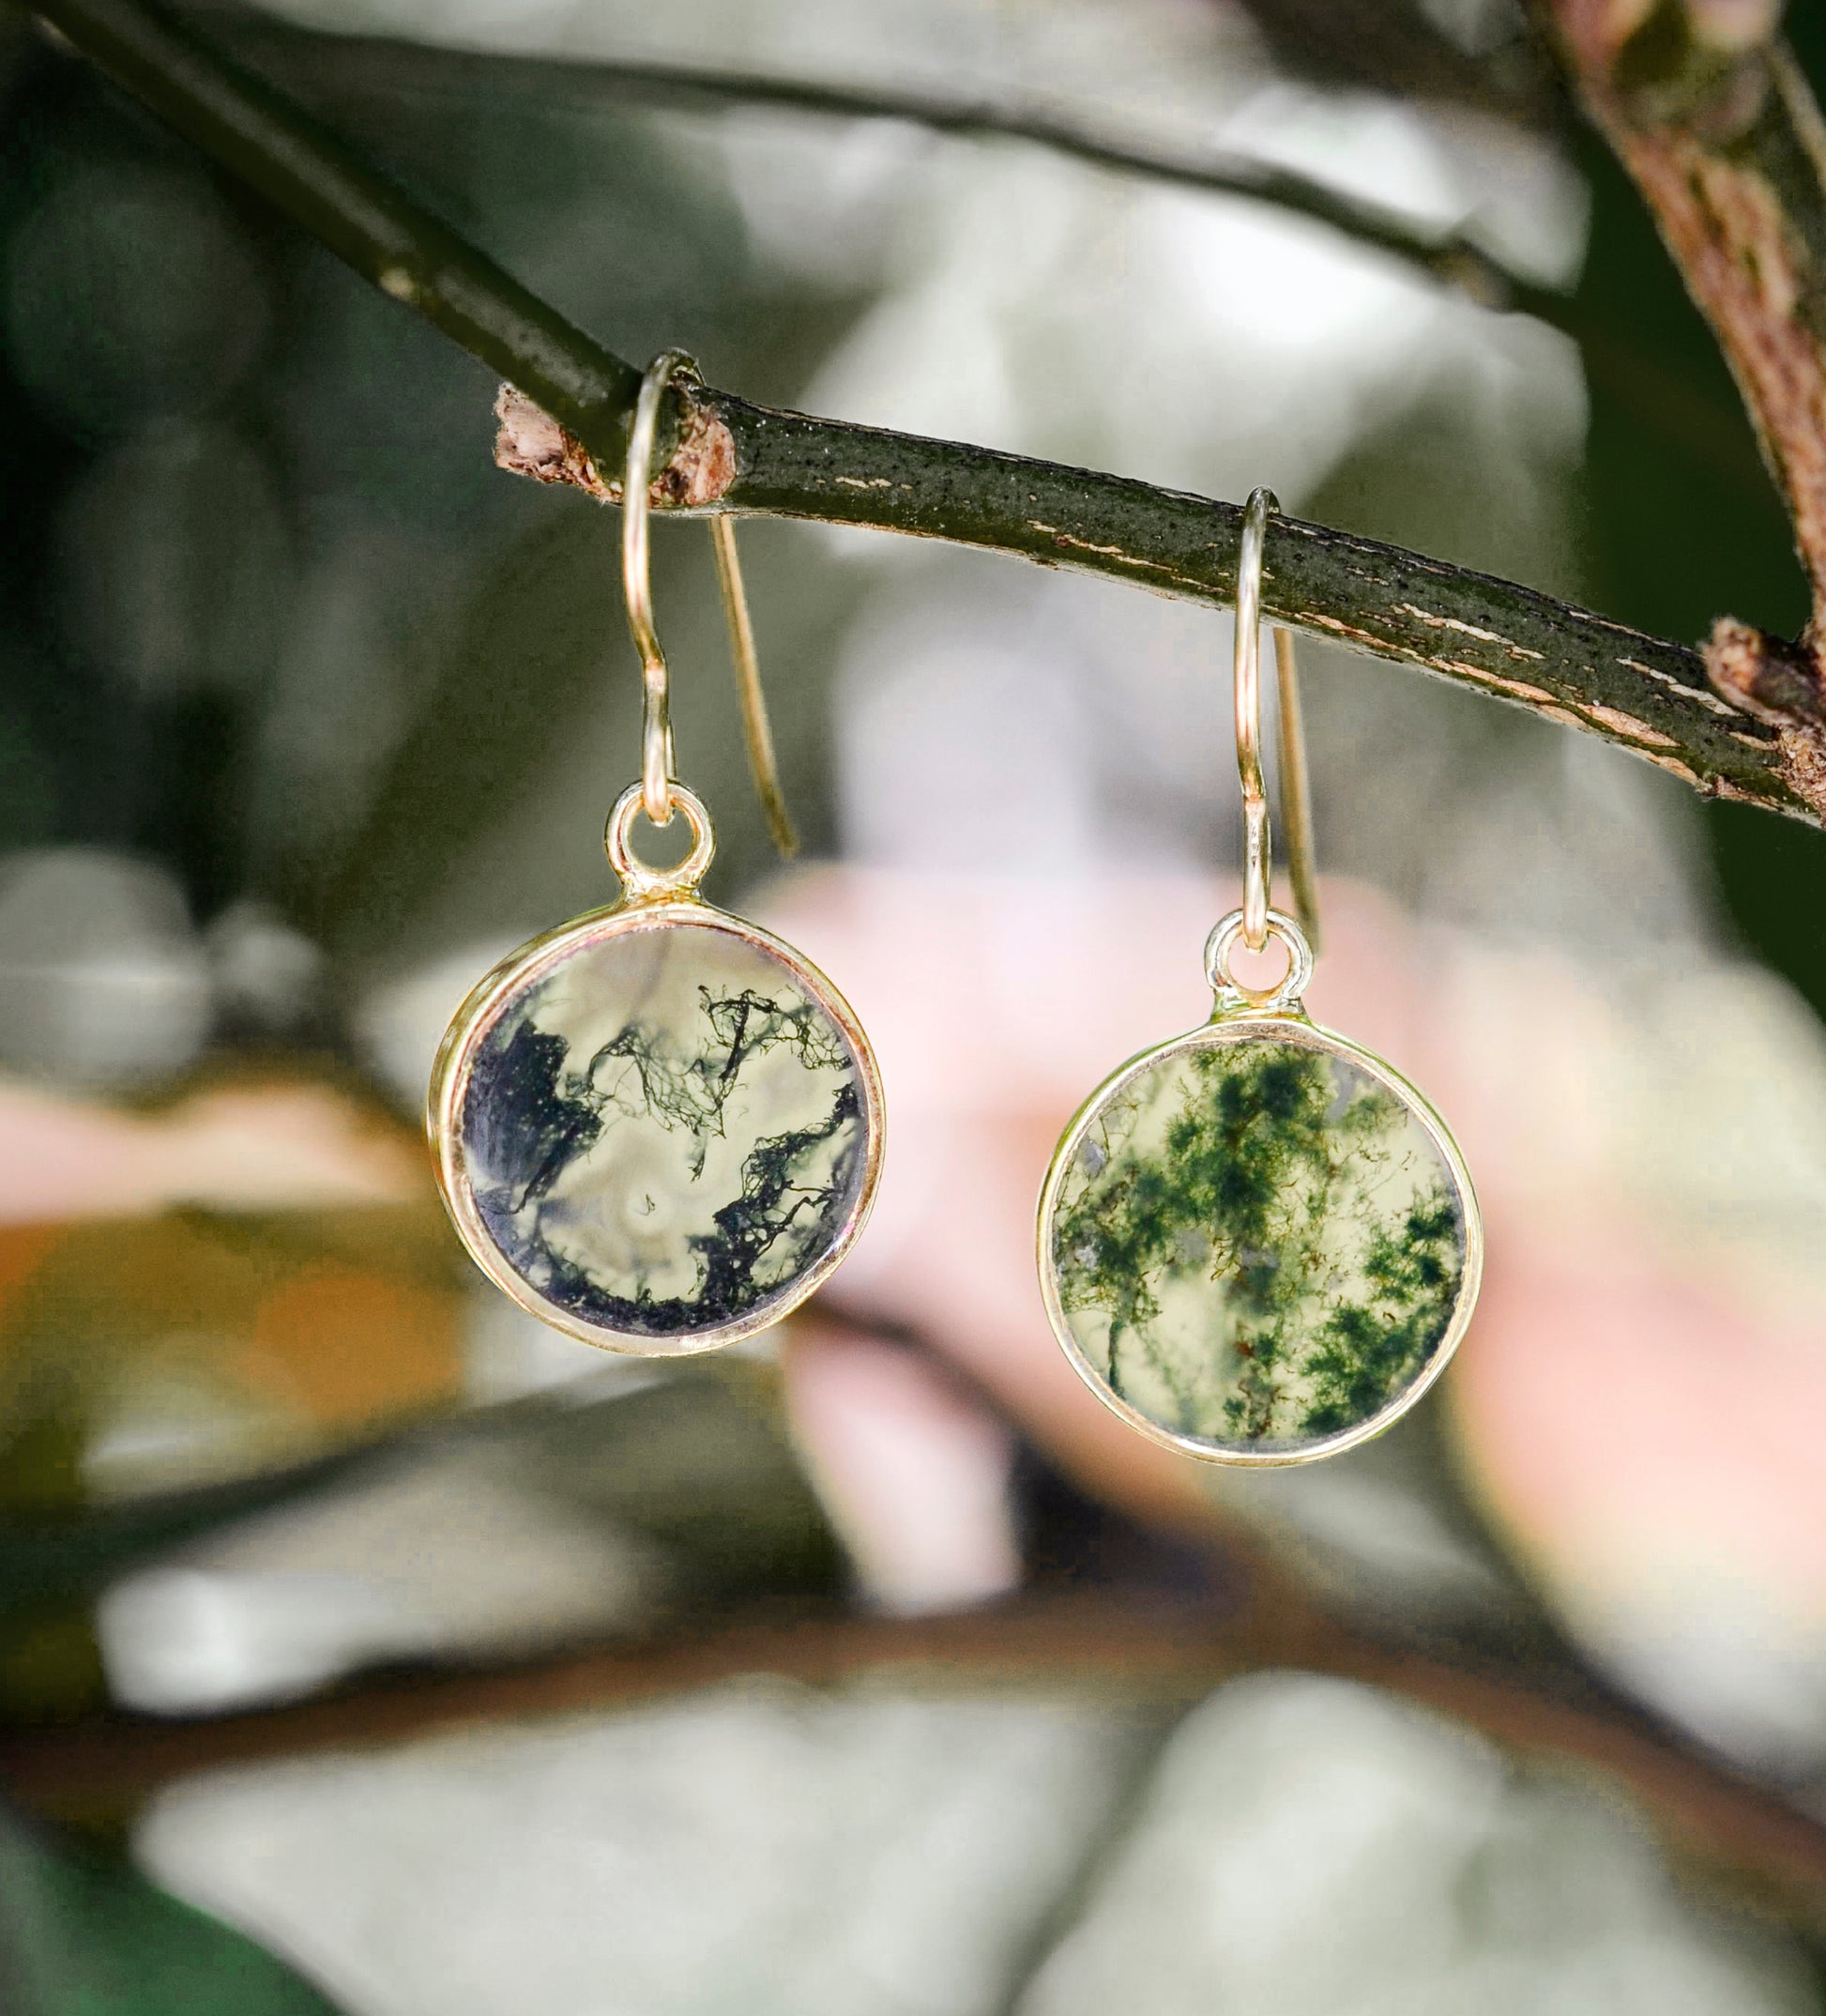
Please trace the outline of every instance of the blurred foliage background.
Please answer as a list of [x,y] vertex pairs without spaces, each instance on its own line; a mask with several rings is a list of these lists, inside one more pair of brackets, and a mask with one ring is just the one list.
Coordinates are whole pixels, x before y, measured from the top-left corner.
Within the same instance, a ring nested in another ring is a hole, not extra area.
[[[1102,584],[796,525],[745,526],[745,559],[790,801],[817,868],[781,884],[745,779],[703,531],[662,527],[655,558],[684,774],[718,812],[717,898],[780,906],[882,1032],[907,1160],[981,1183],[983,1244],[908,1202],[783,1348],[660,1376],[541,1334],[472,1282],[429,1190],[415,1108],[435,1035],[472,978],[516,939],[605,898],[601,817],[633,766],[639,696],[617,600],[611,516],[495,471],[487,374],[270,214],[12,8],[0,14],[0,2005],[23,2011],[930,2009],[1816,2008],[1826,1930],[1826,1520],[1803,1430],[1825,1381],[1817,1212],[1826,1204],[1825,843],[1504,708],[1316,646],[1306,652],[1323,856],[1341,878],[1340,985],[1405,1042],[1491,1174],[1493,1305],[1440,1402],[1325,1474],[1219,1486],[1109,1448],[1027,1365],[1025,1160],[1121,1049],[1062,1068],[1048,1024],[1130,985],[1139,1041],[1198,1005],[1139,996],[1158,916],[1211,910],[1237,852],[1222,730],[1225,623]],[[744,396],[1075,461],[1230,497],[1271,481],[1289,510],[1565,594],[1654,633],[1694,638],[1723,610],[1791,633],[1806,613],[1788,533],[1725,369],[1622,175],[1576,122],[1508,0],[748,0],[295,1],[256,19],[213,5],[194,17],[621,356],[679,344]],[[663,61],[1045,103],[1100,130],[1260,153],[1482,240],[1565,299],[1567,334],[1444,294],[1314,224],[998,144],[774,111],[559,102],[516,66],[525,55]],[[1058,904],[1081,968],[1001,969]],[[1816,88],[1826,84],[1826,23],[1797,8],[1788,28]]]

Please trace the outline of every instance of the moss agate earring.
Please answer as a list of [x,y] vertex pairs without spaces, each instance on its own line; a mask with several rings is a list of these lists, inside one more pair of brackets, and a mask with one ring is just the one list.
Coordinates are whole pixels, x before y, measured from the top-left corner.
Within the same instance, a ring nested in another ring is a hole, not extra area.
[[[1063,1135],[1042,1186],[1037,1236],[1042,1290],[1053,1329],[1075,1368],[1101,1398],[1144,1435],[1209,1462],[1281,1466],[1320,1459],[1374,1437],[1411,1407],[1445,1367],[1470,1318],[1481,1275],[1483,1234],[1470,1178],[1448,1129],[1420,1092],[1378,1058],[1308,1019],[1302,1005],[1316,939],[1309,821],[1291,636],[1277,628],[1281,776],[1296,902],[1309,928],[1270,906],[1271,839],[1259,750],[1259,636],[1262,551],[1271,492],[1256,489],[1246,507],[1240,555],[1235,650],[1238,745],[1245,814],[1245,903],[1216,925],[1205,948],[1215,1009],[1208,1024],[1134,1057],[1094,1092]],[[1229,970],[1237,942],[1258,951],[1279,939],[1290,963],[1278,985],[1251,989]]]
[[[647,374],[635,412],[624,481],[622,560],[630,620],[646,673],[643,774],[610,813],[604,845],[622,886],[619,901],[529,941],[486,975],[458,1011],[444,1038],[428,1090],[427,1126],[443,1199],[464,1245],[488,1276],[524,1308],[576,1338],[622,1353],[680,1357],[738,1341],[782,1320],[834,1271],[860,1232],[876,1188],[883,1143],[881,1084],[868,1040],[840,994],[809,961],[771,933],[707,903],[697,892],[715,845],[706,807],[674,777],[665,665],[652,624],[647,560],[647,496],[660,401],[672,376],[692,373],[688,359],[669,351]],[[791,843],[775,781],[729,526],[717,520],[718,553],[757,777],[778,836]],[[682,813],[692,845],[677,868],[651,869],[632,851],[632,823],[642,813],[656,827]]]

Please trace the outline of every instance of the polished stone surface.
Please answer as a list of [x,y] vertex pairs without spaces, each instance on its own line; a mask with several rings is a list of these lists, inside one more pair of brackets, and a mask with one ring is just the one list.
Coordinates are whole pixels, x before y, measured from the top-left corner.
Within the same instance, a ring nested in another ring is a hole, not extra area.
[[1059,1303],[1081,1355],[1116,1396],[1158,1426],[1218,1448],[1287,1453],[1377,1416],[1420,1376],[1446,1338],[1464,1282],[1465,1207],[1453,1175],[1424,1126],[1402,1098],[1341,1056],[1270,1039],[1176,1048],[1161,1056],[1104,1099],[1075,1149],[1058,1191],[1050,1246]]
[[599,1328],[632,1336],[677,1339],[766,1311],[837,1244],[859,1204],[865,1162],[865,1117],[857,1060],[844,1032],[781,960],[722,927],[677,924],[613,935],[582,949],[503,1010],[474,1060],[459,1124],[464,1168],[487,1231],[514,1271],[556,1307]]

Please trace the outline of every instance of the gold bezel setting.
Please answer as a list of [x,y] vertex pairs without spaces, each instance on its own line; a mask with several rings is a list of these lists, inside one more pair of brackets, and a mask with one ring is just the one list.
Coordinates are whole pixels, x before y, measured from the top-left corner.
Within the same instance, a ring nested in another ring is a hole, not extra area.
[[[677,889],[586,914],[525,943],[484,976],[459,1008],[440,1045],[427,1093],[426,1123],[439,1190],[453,1225],[469,1254],[492,1282],[527,1312],[577,1340],[625,1355],[662,1358],[693,1356],[738,1342],[776,1324],[802,1304],[841,1264],[867,1219],[878,1185],[884,1144],[884,1105],[878,1068],[867,1038],[848,1004],[818,969],[788,944],[760,926]],[[801,1273],[774,1291],[754,1309],[704,1330],[663,1337],[616,1330],[580,1318],[547,1299],[510,1265],[481,1220],[464,1164],[462,1122],[472,1068],[481,1045],[508,1007],[570,960],[620,936],[680,926],[723,932],[778,963],[841,1031],[855,1061],[863,1118],[863,1164],[856,1198],[834,1241]]]
[[[1480,1287],[1484,1245],[1481,1213],[1466,1163],[1444,1122],[1422,1092],[1383,1060],[1307,1017],[1295,1000],[1266,1011],[1245,1007],[1219,1012],[1211,1021],[1135,1055],[1095,1090],[1079,1108],[1056,1148],[1042,1188],[1037,1225],[1037,1257],[1042,1298],[1054,1334],[1078,1375],[1104,1405],[1149,1440],[1207,1463],[1241,1468],[1286,1468],[1324,1459],[1372,1440],[1410,1410],[1444,1371],[1470,1321]],[[1267,1041],[1340,1057],[1399,1098],[1425,1133],[1456,1188],[1462,1212],[1464,1257],[1457,1299],[1445,1335],[1413,1380],[1375,1413],[1361,1422],[1302,1444],[1262,1449],[1213,1442],[1172,1429],[1141,1412],[1115,1392],[1082,1350],[1062,1304],[1054,1250],[1056,1220],[1063,1184],[1081,1142],[1110,1101],[1163,1061],[1189,1051]]]

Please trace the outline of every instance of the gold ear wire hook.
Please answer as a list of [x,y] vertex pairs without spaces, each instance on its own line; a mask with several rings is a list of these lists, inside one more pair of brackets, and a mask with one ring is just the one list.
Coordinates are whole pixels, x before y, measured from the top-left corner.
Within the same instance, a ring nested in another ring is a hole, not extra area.
[[721,513],[711,521],[719,577],[741,707],[744,733],[753,780],[765,811],[773,843],[783,858],[791,859],[799,846],[784,798],[737,547],[734,518]]
[[654,626],[650,585],[648,513],[652,459],[660,404],[673,374],[691,363],[681,351],[665,351],[656,358],[643,378],[631,428],[623,478],[621,542],[622,580],[630,630],[643,665],[643,723],[642,804],[647,819],[657,827],[669,824],[673,812],[674,751],[669,713],[669,674]]
[[[675,376],[699,380],[695,363],[681,350],[666,350],[654,359],[644,376],[636,403],[623,474],[621,558],[623,586],[630,630],[643,666],[642,808],[651,824],[667,825],[674,810],[675,757],[669,710],[669,672],[654,624],[650,580],[649,493],[659,411],[665,391]],[[712,521],[720,583],[739,694],[751,771],[778,851],[790,858],[798,845],[782,792],[735,539],[733,520],[721,514]]]
[[1322,950],[1310,781],[1293,633],[1276,624],[1272,628],[1277,665],[1277,743],[1283,821],[1286,828],[1288,874],[1297,916],[1314,953]]
[[[1261,582],[1267,517],[1280,508],[1272,491],[1262,485],[1252,491],[1245,506],[1239,553],[1234,655],[1234,696],[1238,764],[1245,820],[1244,895],[1241,935],[1247,949],[1259,953],[1267,944],[1272,866],[1272,837],[1261,756],[1260,659]],[[1286,828],[1289,878],[1301,924],[1315,951],[1320,941],[1310,790],[1292,634],[1273,624],[1278,687],[1277,744],[1283,816]]]

